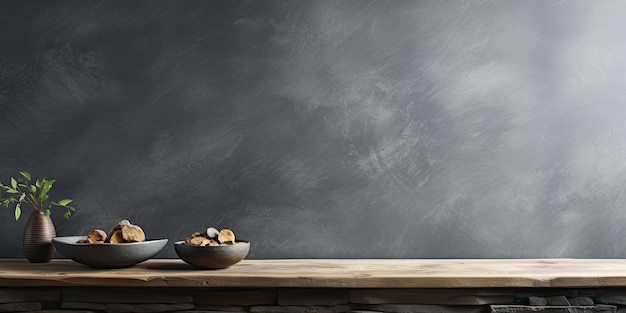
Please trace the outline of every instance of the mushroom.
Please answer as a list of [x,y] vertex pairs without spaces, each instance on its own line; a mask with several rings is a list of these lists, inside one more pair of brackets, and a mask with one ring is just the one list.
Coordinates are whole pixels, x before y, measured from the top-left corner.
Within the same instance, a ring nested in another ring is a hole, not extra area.
[[137,225],[128,224],[127,226],[126,224],[121,226],[121,230],[122,236],[124,241],[129,242],[140,242],[145,241],[145,234],[141,227]]
[[228,229],[222,229],[219,233],[218,237],[218,241],[221,243],[225,243],[229,242],[234,243],[235,241],[235,237],[234,232]]
[[202,236],[192,237],[189,244],[197,246],[206,246],[208,243],[209,245],[210,240]]
[[127,219],[123,219],[125,220],[122,220],[112,227],[108,234],[108,237],[111,238],[113,237],[113,233],[117,230],[121,230],[121,227],[124,225],[130,225],[130,223]]
[[112,243],[123,243],[124,241],[121,228],[113,231],[109,238],[109,241]]
[[107,238],[107,234],[102,230],[98,229],[93,229],[87,236],[87,241],[90,243],[103,243],[105,242]]
[[208,227],[210,228],[207,228],[203,235],[208,238],[213,239],[217,238],[218,237],[220,232],[216,229],[212,227]]

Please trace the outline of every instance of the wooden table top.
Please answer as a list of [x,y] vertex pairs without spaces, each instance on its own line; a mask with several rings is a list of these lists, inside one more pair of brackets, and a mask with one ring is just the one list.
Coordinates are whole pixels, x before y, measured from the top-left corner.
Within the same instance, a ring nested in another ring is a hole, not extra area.
[[21,259],[0,259],[0,286],[116,286],[191,287],[302,287],[337,288],[463,288],[508,287],[626,287],[626,260],[616,259],[301,259],[245,260],[227,269],[215,270],[198,270],[177,259],[152,259],[128,268],[120,269],[93,269],[66,259],[53,259],[50,263],[37,264]]

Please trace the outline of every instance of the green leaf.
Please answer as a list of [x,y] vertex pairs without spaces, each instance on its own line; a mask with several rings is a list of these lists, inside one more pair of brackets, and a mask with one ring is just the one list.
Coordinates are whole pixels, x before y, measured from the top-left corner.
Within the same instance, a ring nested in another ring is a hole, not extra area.
[[71,214],[69,211],[64,213],[64,217],[67,219],[69,219],[69,218]]
[[51,212],[50,208],[48,208],[45,210],[45,214],[48,216],[50,216]]
[[68,199],[64,199],[59,201],[58,200],[58,204],[62,206],[66,206],[74,200]]
[[12,176],[11,178],[11,185],[13,189],[17,189],[17,182]]
[[68,206],[68,209],[74,212],[76,212],[76,211],[75,207]]
[[31,193],[36,193],[37,191],[37,187],[34,185],[30,185],[30,189]]
[[43,183],[43,190],[46,192],[48,192],[52,187],[55,181],[56,180],[45,180],[44,178]]
[[35,185],[39,188],[42,188],[43,184],[40,180],[37,180]]
[[30,181],[31,177],[30,173],[25,171],[20,171],[20,174],[26,178],[26,179]]
[[44,188],[40,190],[42,191],[40,192],[39,197],[41,200],[42,201],[43,201],[43,197],[47,195],[48,190],[47,190]]
[[42,201],[46,201],[49,197],[49,195],[45,194],[42,196]]
[[18,220],[21,214],[21,209],[20,204],[17,204],[15,208],[15,220]]
[[8,188],[7,191],[9,193],[18,194],[21,193],[17,190],[12,188]]

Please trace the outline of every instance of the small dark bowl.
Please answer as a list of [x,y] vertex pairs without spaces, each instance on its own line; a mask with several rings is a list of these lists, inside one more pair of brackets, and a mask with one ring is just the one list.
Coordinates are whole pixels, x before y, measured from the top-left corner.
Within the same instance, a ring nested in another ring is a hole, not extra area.
[[250,245],[248,241],[237,240],[237,244],[231,245],[209,246],[200,246],[186,245],[183,240],[176,242],[174,246],[177,254],[183,261],[198,268],[207,269],[221,269],[226,268],[239,262],[245,258],[249,251]]
[[122,243],[113,244],[113,243],[92,244],[86,243],[77,243],[77,240],[86,239],[86,236],[70,236],[66,237],[56,237],[52,239],[53,244],[62,255],[79,263],[95,268],[122,268],[129,267],[149,259],[157,254],[166,246],[168,239],[147,240],[142,242]]

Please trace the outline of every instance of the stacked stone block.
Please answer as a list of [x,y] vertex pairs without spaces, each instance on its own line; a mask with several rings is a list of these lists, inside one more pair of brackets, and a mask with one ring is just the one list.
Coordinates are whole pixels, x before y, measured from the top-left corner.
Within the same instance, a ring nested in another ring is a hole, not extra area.
[[272,313],[338,313],[342,312],[357,313],[376,313],[380,312],[401,313],[527,313],[535,312],[554,313],[626,313],[626,288],[567,289],[551,288],[391,288],[384,289],[364,288],[241,288],[135,287],[0,287],[0,312],[83,313],[128,312],[170,312],[203,313],[230,312]]

